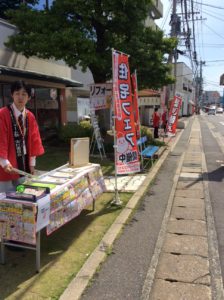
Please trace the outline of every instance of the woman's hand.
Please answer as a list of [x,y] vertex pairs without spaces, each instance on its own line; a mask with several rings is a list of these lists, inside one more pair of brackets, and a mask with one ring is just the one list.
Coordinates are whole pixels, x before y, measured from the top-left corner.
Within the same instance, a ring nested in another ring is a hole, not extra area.
[[4,171],[9,174],[16,174],[16,173],[13,169],[12,165],[10,163],[8,164],[4,167]]
[[35,172],[35,170],[34,166],[30,166],[30,172],[33,176]]

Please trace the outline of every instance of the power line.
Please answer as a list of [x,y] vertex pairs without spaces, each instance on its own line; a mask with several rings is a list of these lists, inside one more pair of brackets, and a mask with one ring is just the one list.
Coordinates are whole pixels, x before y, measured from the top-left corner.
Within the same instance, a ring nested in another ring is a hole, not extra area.
[[209,81],[204,81],[204,85],[205,84],[212,86],[219,87],[221,86],[217,83],[217,84],[207,82]]
[[205,61],[208,62],[223,62],[224,60],[211,60],[209,61]]
[[218,36],[222,38],[223,40],[224,38],[224,37],[219,34],[209,26],[207,24],[203,24],[208,28],[214,33]]
[[170,6],[167,11],[165,19],[164,19],[162,24],[161,27],[163,29],[166,23],[168,17],[170,13],[172,7],[172,3],[171,2]]
[[[208,64],[210,65],[206,65],[206,67],[211,68],[222,68],[223,69],[224,64],[217,64],[219,65],[215,64],[217,65],[211,64],[212,65]],[[220,72],[221,72],[221,71],[220,70]]]
[[[207,43],[202,44],[207,47],[211,46],[218,47],[224,47],[224,44],[219,44]],[[198,43],[199,46],[203,45],[199,43]]]
[[217,10],[214,11],[210,9],[203,8],[203,10],[201,7],[200,11],[203,12],[207,12],[212,13],[210,12],[215,13],[215,15],[222,17],[223,17],[223,12],[218,13]]
[[193,1],[194,3],[202,5],[207,6],[218,9],[224,9],[224,7],[215,6],[210,4],[200,3],[196,1]]
[[224,19],[222,19],[216,16],[211,14],[212,13],[209,13],[204,10],[201,11],[205,13],[203,14],[206,14],[214,18],[223,22],[224,22]]

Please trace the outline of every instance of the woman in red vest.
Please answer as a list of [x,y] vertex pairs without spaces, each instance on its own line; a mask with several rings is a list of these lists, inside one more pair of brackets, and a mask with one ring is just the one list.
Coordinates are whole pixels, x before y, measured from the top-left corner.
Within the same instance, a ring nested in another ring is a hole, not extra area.
[[158,112],[158,108],[155,108],[154,111],[152,118],[153,118],[154,135],[154,139],[159,138],[158,129],[159,131],[160,121],[160,116]]
[[31,89],[22,81],[15,81],[11,87],[11,95],[14,103],[0,109],[0,192],[5,192],[13,189],[25,179],[18,174],[12,169],[15,168],[33,174],[36,160],[36,156],[42,155],[44,151],[41,140],[38,126],[34,115],[25,107],[31,95]]

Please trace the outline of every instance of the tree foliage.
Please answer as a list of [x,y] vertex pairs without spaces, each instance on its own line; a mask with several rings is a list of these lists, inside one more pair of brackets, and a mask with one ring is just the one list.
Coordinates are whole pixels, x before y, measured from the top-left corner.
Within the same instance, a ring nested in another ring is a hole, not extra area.
[[42,58],[49,58],[62,59],[70,66],[74,67],[79,63],[85,70],[88,66],[93,75],[95,82],[105,82],[105,80],[111,79],[112,70],[111,65],[111,49],[113,48],[130,55],[130,63],[132,70],[137,68],[139,85],[143,87],[148,87],[157,88],[161,86],[173,82],[169,73],[170,68],[166,63],[165,54],[170,53],[176,44],[176,40],[169,38],[164,38],[162,31],[155,31],[150,28],[145,26],[145,21],[149,13],[151,4],[150,0],[90,0],[86,1],[80,0],[55,0],[48,10],[39,10],[23,5],[16,12],[12,11],[8,14],[12,22],[18,27],[19,31],[16,35],[10,37],[6,45],[16,51],[22,53],[28,57],[35,55]]
[[[23,0],[1,0],[0,3],[0,18],[7,19],[8,19],[8,15],[7,17],[6,12],[10,9],[17,10],[23,2]],[[29,4],[33,5],[37,3],[39,1],[37,0],[27,0],[26,3]]]

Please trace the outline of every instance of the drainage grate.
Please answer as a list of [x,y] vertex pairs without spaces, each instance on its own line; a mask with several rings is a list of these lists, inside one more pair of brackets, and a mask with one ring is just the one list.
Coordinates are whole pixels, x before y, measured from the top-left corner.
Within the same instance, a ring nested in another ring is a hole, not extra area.
[[183,165],[181,166],[186,167],[201,167],[201,164],[199,163],[183,163]]
[[173,152],[169,154],[171,155],[169,156],[181,156],[182,154],[183,153]]
[[178,280],[166,278],[165,281],[172,282],[178,282]]
[[182,254],[178,252],[170,252],[170,254],[179,256],[180,255]]

